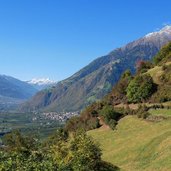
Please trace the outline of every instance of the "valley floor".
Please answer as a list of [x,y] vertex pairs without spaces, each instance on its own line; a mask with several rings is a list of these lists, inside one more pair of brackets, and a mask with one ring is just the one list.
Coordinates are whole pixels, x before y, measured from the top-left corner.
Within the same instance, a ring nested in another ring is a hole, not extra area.
[[139,119],[135,116],[128,116],[122,119],[121,119],[115,131],[113,131],[109,128],[107,129],[103,127],[95,130],[89,131],[88,134],[90,135],[99,143],[103,153],[103,160],[112,163],[120,168],[124,171],[171,171],[171,120],[169,119],[158,122],[151,122]]

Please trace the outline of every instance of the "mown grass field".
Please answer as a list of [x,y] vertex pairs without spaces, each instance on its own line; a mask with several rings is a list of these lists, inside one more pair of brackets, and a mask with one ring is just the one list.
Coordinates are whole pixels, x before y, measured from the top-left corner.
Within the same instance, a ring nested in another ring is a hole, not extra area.
[[155,115],[167,116],[171,116],[171,109],[155,109],[157,110],[153,109],[150,109],[149,112],[150,114]]
[[97,143],[99,143],[103,153],[103,160],[112,163],[120,168],[124,171],[171,171],[171,124],[170,120],[164,120],[160,122],[151,122],[136,118],[136,116],[128,116],[122,119],[121,119],[115,131],[109,129],[105,129],[101,128],[87,132],[94,138]]

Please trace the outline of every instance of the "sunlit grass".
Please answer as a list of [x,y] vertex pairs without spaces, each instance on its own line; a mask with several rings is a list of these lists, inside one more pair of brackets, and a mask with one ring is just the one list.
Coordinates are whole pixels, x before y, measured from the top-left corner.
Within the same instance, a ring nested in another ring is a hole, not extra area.
[[100,145],[102,149],[103,153],[103,160],[110,162],[119,167],[123,170],[128,171],[166,171],[171,170],[171,127],[170,120],[165,120],[157,123],[153,122],[148,122],[138,118],[131,116],[127,116],[120,121],[115,131],[109,130],[111,129],[103,130],[102,128],[90,131],[87,133],[92,136]]
[[171,116],[171,109],[150,109],[149,112],[150,114],[155,115],[169,116]]

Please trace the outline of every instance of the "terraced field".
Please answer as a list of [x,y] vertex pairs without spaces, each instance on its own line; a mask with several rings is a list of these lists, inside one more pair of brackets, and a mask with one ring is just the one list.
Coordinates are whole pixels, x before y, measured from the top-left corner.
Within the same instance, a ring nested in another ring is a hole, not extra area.
[[103,153],[103,159],[106,161],[118,166],[121,170],[126,171],[171,171],[171,120],[164,120],[160,122],[151,122],[136,118],[136,116],[128,116],[122,119],[121,119],[115,131],[108,129],[103,129],[103,127],[95,130],[89,131],[88,134],[90,135],[99,143]]
[[171,115],[171,109],[155,109],[157,110],[153,109],[150,109],[149,112],[150,114],[155,115],[168,116],[170,117]]

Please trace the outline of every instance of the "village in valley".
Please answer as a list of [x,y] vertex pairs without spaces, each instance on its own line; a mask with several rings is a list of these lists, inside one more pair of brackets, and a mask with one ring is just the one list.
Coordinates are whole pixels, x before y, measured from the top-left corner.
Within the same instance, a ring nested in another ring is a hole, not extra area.
[[71,118],[72,117],[79,115],[79,112],[59,112],[61,113],[55,112],[45,112],[40,114],[40,113],[35,112],[35,114],[33,118],[32,119],[33,121],[40,120],[48,120],[55,121],[64,122]]

